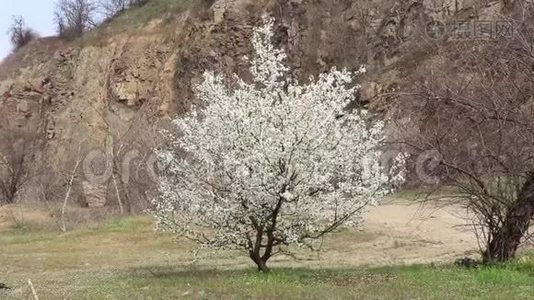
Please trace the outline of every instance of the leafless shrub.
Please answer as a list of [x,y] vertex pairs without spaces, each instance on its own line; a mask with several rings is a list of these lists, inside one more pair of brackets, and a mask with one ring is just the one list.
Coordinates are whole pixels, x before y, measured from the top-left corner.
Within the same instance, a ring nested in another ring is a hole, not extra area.
[[111,18],[121,13],[128,8],[128,6],[129,0],[99,0],[98,4],[100,8],[107,18]]
[[[116,131],[107,118],[101,113],[97,112],[101,119],[106,125],[108,131],[106,139],[106,145],[104,153],[103,169],[111,166],[110,178],[106,178],[106,183],[111,190],[107,195],[111,197],[107,203],[117,203],[121,214],[125,213],[129,214],[145,210],[150,204],[151,192],[155,192],[156,186],[154,179],[154,169],[155,159],[153,151],[161,138],[157,128],[154,124],[157,107],[146,101],[142,106],[132,122],[122,130]],[[93,174],[97,174],[96,170],[89,170]],[[86,179],[88,170],[84,169]],[[99,174],[107,173],[102,170]],[[92,168],[96,165],[91,163]]]
[[97,3],[93,0],[59,0],[54,15],[58,33],[60,37],[69,38],[73,38],[81,36],[86,30],[97,25],[96,22]]
[[421,67],[397,101],[395,119],[416,127],[412,131],[402,133],[397,142],[406,145],[415,155],[435,150],[440,155],[439,174],[443,183],[458,188],[461,193],[455,199],[475,214],[474,227],[481,243],[483,261],[489,263],[506,261],[514,257],[517,250],[527,234],[534,211],[534,97],[534,57],[529,49],[517,38],[485,41],[444,42],[435,60],[426,67]]
[[37,33],[36,33],[30,28],[26,24],[21,16],[13,16],[12,24],[10,26],[7,32],[10,38],[11,43],[15,50],[17,50],[21,48],[27,44],[32,40],[38,37]]
[[29,171],[28,164],[30,163],[33,153],[32,149],[34,137],[31,133],[16,129],[6,129],[0,132],[0,139],[2,142],[0,146],[0,204],[9,204],[14,203],[22,187],[29,178]]
[[109,137],[112,142],[108,150],[112,159],[113,172],[112,173],[112,183],[116,202],[124,206],[127,213],[131,213],[144,210],[150,206],[151,199],[150,193],[155,190],[156,185],[154,181],[155,163],[153,151],[158,143],[158,134],[154,127],[146,120],[150,114],[149,107],[143,107],[140,114],[127,130],[114,139],[111,131]]
[[99,0],[98,5],[103,14],[108,18],[112,18],[120,14],[130,7],[140,7],[144,5],[150,1],[148,0]]

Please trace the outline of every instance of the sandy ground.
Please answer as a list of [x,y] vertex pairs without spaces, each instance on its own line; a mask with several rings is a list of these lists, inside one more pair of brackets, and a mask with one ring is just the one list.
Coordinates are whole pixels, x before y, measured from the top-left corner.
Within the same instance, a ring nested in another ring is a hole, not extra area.
[[478,256],[479,247],[474,234],[469,225],[466,211],[458,207],[437,208],[430,205],[423,206],[405,201],[396,200],[387,202],[379,207],[373,209],[367,214],[364,229],[359,233],[339,233],[330,238],[332,243],[325,243],[324,251],[310,264],[325,267],[335,265],[339,267],[365,265],[378,266],[390,264],[402,264],[451,262],[458,258]]
[[458,207],[450,207],[438,209],[434,206],[409,203],[396,201],[379,207],[371,211],[367,217],[364,231],[376,234],[376,238],[363,247],[367,253],[362,253],[362,260],[367,254],[374,257],[368,262],[372,264],[397,263],[409,263],[447,261],[454,260],[455,258],[476,255],[479,248],[473,231],[468,225],[468,216],[466,211]]

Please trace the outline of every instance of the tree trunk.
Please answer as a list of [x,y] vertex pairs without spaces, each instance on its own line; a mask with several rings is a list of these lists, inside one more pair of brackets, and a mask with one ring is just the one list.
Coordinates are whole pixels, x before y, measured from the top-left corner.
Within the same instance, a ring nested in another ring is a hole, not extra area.
[[[267,266],[267,262],[271,256],[273,246],[273,242],[268,242],[266,246],[262,246],[263,234],[263,230],[258,230],[257,237],[255,243],[252,250],[249,250],[249,256],[254,262],[257,266],[259,271],[267,273],[271,271]],[[262,248],[265,248],[263,256],[261,253]]]
[[486,250],[483,254],[484,263],[498,263],[505,262],[514,258],[522,239],[530,226],[530,222],[534,215],[534,171],[529,175],[519,194],[516,202],[512,205],[505,218],[503,225],[489,242]]
[[267,260],[264,259],[260,256],[255,253],[257,251],[250,251],[250,257],[258,267],[258,271],[267,273],[271,271],[270,270],[267,266]]

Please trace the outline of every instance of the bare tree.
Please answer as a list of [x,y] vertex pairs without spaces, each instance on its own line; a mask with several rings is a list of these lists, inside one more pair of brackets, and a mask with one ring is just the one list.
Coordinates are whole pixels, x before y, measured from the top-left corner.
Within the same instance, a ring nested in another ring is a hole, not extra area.
[[76,161],[71,173],[68,178],[67,181],[67,186],[62,208],[61,213],[61,230],[64,232],[68,231],[67,230],[65,216],[69,198],[71,195],[73,185],[76,178],[76,174],[80,165],[82,161],[82,157],[81,153],[82,149],[82,142],[80,142],[79,148]]
[[123,205],[128,213],[146,209],[150,204],[147,193],[155,189],[155,172],[152,159],[153,149],[155,149],[158,142],[158,133],[148,120],[154,113],[153,108],[149,105],[144,105],[140,110],[132,123],[120,134],[118,134],[115,138],[107,121],[109,131],[108,136],[109,144],[106,151],[111,159],[113,169],[111,178],[116,197],[123,214]]
[[514,257],[518,248],[527,234],[531,220],[534,216],[534,117],[534,59],[530,50],[518,39],[501,39],[489,41],[446,42],[441,45],[440,52],[431,66],[420,68],[418,74],[409,80],[409,88],[404,90],[396,106],[396,120],[404,120],[404,129],[408,123],[415,129],[401,133],[398,142],[409,147],[414,154],[421,154],[431,150],[439,154],[439,166],[435,173],[444,184],[456,187],[460,193],[454,197],[455,201],[466,206],[475,216],[474,225],[481,244],[483,260],[487,263],[504,262]]
[[57,27],[58,34],[63,37],[72,38],[80,36],[89,28],[96,26],[96,14],[98,6],[94,0],[60,0],[58,1],[55,13],[55,20]]
[[10,129],[12,130],[5,130],[0,133],[0,139],[2,143],[0,146],[0,204],[10,204],[15,202],[17,196],[20,191],[22,186],[26,183],[29,178],[28,164],[31,159],[33,138],[31,134],[20,130]]
[[16,51],[17,50],[29,43],[32,40],[38,37],[37,33],[36,33],[30,28],[26,26],[24,19],[20,16],[13,16],[12,22],[7,32],[10,38],[11,43]]
[[100,8],[105,15],[106,17],[111,18],[121,13],[129,7],[129,4],[130,0],[99,0],[98,4]]
[[152,122],[158,108],[146,101],[140,108],[134,119],[129,125],[119,132],[114,132],[108,118],[97,109],[91,106],[95,112],[106,126],[108,133],[106,139],[106,147],[105,152],[106,158],[111,165],[111,182],[114,194],[120,210],[121,214],[144,210],[151,204],[148,194],[156,189],[154,169],[155,158],[152,154],[157,144],[157,131]]
[[101,10],[107,18],[111,18],[121,13],[130,7],[139,7],[145,5],[149,0],[99,0],[98,5]]

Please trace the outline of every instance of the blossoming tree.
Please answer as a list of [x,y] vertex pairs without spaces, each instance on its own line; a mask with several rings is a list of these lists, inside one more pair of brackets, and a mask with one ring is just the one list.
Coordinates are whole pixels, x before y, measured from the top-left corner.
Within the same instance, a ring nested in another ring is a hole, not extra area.
[[[360,224],[362,214],[367,207],[374,205],[390,190],[391,177],[378,162],[381,155],[378,147],[383,137],[383,122],[370,123],[364,111],[348,113],[344,110],[349,102],[353,101],[358,87],[352,84],[353,78],[364,70],[355,72],[333,70],[306,84],[301,84],[287,77],[287,69],[283,63],[286,57],[283,51],[272,46],[273,19],[266,19],[263,25],[255,30],[253,36],[254,57],[251,61],[252,82],[245,82],[237,77],[235,86],[229,88],[223,79],[210,72],[205,73],[203,82],[195,89],[206,108],[192,111],[187,117],[174,119],[176,129],[168,133],[172,149],[158,152],[162,163],[167,166],[162,175],[159,187],[160,196],[155,200],[153,212],[161,229],[169,230],[198,242],[203,247],[244,249],[261,271],[268,271],[267,262],[271,257],[293,244],[310,245],[315,240],[343,225],[356,226]],[[397,159],[397,171],[403,159]],[[395,180],[402,179],[402,174],[396,174]]]

